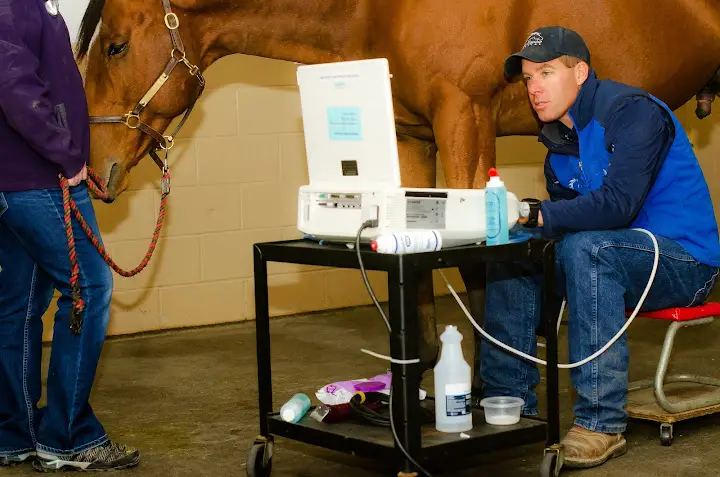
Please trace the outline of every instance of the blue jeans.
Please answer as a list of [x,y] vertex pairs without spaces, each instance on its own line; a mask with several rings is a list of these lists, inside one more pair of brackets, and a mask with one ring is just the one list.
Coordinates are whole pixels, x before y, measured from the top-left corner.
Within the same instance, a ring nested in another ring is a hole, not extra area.
[[[112,287],[112,273],[74,219],[73,226],[80,271],[81,295],[86,304],[82,334],[76,335],[69,330],[69,317],[71,305],[70,270],[67,239],[63,222],[62,196],[59,188],[0,194],[0,455],[10,455],[32,449],[60,455],[68,455],[105,443],[107,437],[88,401],[107,328]],[[47,383],[47,406],[39,409],[37,405],[41,395],[42,317],[51,302],[54,289],[59,290],[58,310],[55,316],[54,331]],[[86,184],[71,188],[72,196],[93,231],[99,236],[98,227]]]
[[[635,308],[647,284],[654,259],[654,249],[651,239],[644,232],[628,230],[582,232],[568,235],[557,243],[556,256],[557,294],[567,297],[569,321],[568,325],[570,362],[577,362],[593,354],[611,340],[624,324],[626,319],[625,310]],[[541,316],[541,295],[539,269],[526,263],[488,265],[485,329],[491,336],[529,355],[536,356],[536,332]],[[578,395],[574,408],[575,424],[590,430],[607,433],[625,432],[627,417],[624,407],[627,398],[629,353],[625,334],[597,359],[571,370],[571,378]],[[658,236],[660,258],[655,279],[641,310],[693,306],[702,303],[710,293],[718,276],[718,269],[699,263],[675,242]],[[540,380],[537,366],[511,354],[486,341],[482,341],[480,373],[484,396],[512,395],[525,400],[524,415],[537,415],[536,387]]]

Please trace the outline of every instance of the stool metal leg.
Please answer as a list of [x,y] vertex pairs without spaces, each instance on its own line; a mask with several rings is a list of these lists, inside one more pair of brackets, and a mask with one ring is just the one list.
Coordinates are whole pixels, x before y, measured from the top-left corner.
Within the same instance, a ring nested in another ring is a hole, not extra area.
[[686,382],[720,387],[720,379],[713,378],[691,374],[666,375],[668,364],[670,359],[675,336],[680,328],[708,324],[712,322],[714,318],[710,317],[684,322],[672,322],[667,331],[654,380],[648,379],[632,383],[629,388],[630,392],[651,387],[654,387],[655,395],[659,405],[666,411],[670,413],[676,413],[708,407],[720,403],[720,395],[701,396],[696,398],[677,402],[673,402],[667,399],[664,390],[664,384],[671,383]]
[[668,400],[663,389],[664,383],[683,382],[689,382],[709,385],[720,386],[720,380],[707,377],[689,374],[666,376],[667,368],[671,353],[675,335],[681,327],[697,326],[712,323],[713,317],[684,322],[673,322],[670,326],[666,336],[655,379],[655,395],[661,407],[668,412],[676,413],[709,406],[720,403],[720,396],[703,396],[674,403]]

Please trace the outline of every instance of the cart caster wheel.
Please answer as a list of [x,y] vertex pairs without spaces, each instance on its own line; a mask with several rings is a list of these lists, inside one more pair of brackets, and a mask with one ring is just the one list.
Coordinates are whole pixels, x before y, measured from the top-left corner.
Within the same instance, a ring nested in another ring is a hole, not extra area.
[[[247,477],[268,477],[271,475],[272,465],[272,457],[270,447],[266,444],[255,444],[251,449],[248,456],[246,468],[247,473]],[[266,456],[266,453],[271,454]]]
[[673,424],[661,424],[660,431],[660,441],[663,446],[671,446],[673,439]]
[[561,457],[562,451],[558,449],[551,448],[546,451],[541,464],[541,477],[559,477],[562,467],[563,461]]

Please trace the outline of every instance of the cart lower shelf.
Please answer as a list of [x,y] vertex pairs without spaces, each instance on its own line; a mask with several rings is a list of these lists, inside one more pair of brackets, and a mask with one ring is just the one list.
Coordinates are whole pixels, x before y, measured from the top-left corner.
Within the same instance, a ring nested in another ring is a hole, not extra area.
[[[419,461],[434,460],[445,457],[468,455],[545,441],[547,436],[547,424],[543,421],[523,417],[518,424],[506,426],[499,426],[486,424],[482,410],[473,410],[474,429],[464,433],[467,438],[458,433],[443,433],[436,430],[433,423],[422,426],[421,442],[422,448],[421,455],[416,457]],[[354,421],[334,423],[320,423],[307,415],[297,423],[288,423],[282,420],[276,412],[269,416],[269,426],[271,434],[289,439],[360,456],[384,459],[392,459],[396,454],[394,440],[390,429]]]

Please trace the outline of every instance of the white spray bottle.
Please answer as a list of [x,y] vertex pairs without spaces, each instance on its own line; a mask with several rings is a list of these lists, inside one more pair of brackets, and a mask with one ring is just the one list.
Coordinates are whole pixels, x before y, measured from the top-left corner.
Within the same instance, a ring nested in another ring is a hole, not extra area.
[[440,338],[443,343],[440,360],[434,369],[435,397],[435,407],[436,429],[441,432],[451,433],[468,431],[473,428],[471,400],[471,368],[464,359],[461,346],[462,336],[455,326],[447,326]]

